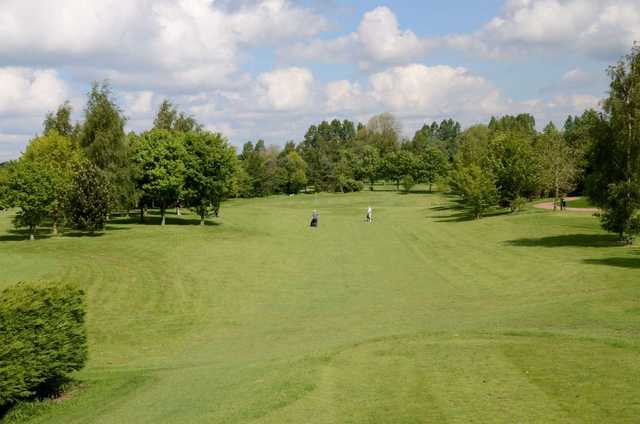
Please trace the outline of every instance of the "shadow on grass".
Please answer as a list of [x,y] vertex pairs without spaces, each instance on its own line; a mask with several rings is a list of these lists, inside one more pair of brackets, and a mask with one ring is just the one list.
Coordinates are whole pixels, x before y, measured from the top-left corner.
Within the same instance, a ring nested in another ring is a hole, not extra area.
[[436,192],[422,189],[418,190],[412,190],[407,192],[407,191],[402,190],[398,192],[397,193],[397,194],[404,195],[418,195],[416,194],[425,195],[431,195],[436,194]]
[[[151,225],[160,226],[161,222],[161,216],[153,214],[145,216],[142,223],[139,216],[131,216],[128,218],[115,218],[110,221],[110,223],[128,225]],[[174,215],[167,215],[165,218],[165,225],[200,225],[200,217],[188,218],[184,216],[179,217]],[[214,222],[209,219],[205,221],[205,226],[214,226],[221,225],[217,222]],[[109,230],[113,227],[109,225]]]
[[[8,230],[8,234],[4,234],[0,235],[0,242],[5,241],[18,241],[29,240],[29,234],[28,230],[22,229],[12,229]],[[43,239],[47,239],[52,237],[51,230],[47,228],[38,228],[35,235],[36,240]]]
[[524,247],[607,247],[620,246],[618,238],[614,235],[602,234],[570,234],[568,235],[553,236],[538,238],[524,238],[507,241],[506,243],[513,246]]
[[[0,406],[0,422],[5,418],[13,418],[12,423],[16,418],[15,414],[19,418],[23,418],[25,414],[19,412],[29,412],[30,407],[37,406],[37,402],[41,402],[47,400],[53,400],[62,399],[65,395],[65,391],[71,388],[72,384],[77,383],[72,379],[65,376],[60,377],[47,381],[43,383],[34,389],[35,395],[25,397],[15,402],[10,402]],[[27,413],[26,416],[31,415]]]
[[[452,205],[435,206],[430,209],[437,211],[455,211],[455,213],[445,215],[441,214],[435,215],[433,216],[436,222],[463,222],[477,220],[462,204],[450,204]],[[480,219],[489,219],[495,217],[512,214],[511,210],[499,209],[491,211],[485,213]]]
[[612,258],[594,259],[585,259],[581,262],[588,264],[595,265],[601,265],[633,269],[640,269],[640,258],[620,257],[610,257]]

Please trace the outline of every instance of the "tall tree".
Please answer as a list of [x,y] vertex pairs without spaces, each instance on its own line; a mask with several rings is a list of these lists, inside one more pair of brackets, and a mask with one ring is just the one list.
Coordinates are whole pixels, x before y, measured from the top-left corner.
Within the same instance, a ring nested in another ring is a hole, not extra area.
[[63,217],[67,196],[70,189],[73,176],[78,166],[83,161],[83,155],[81,150],[69,137],[59,134],[56,129],[52,129],[44,135],[31,140],[20,160],[30,162],[39,167],[45,169],[51,179],[53,194],[50,210],[53,234],[57,236],[60,223]]
[[[118,196],[112,195],[123,191],[123,186],[127,186],[131,179],[130,160],[130,154],[124,129],[126,119],[117,104],[111,88],[107,82],[93,84],[88,96],[84,119],[79,136],[80,145],[86,153],[88,158],[104,175],[108,182],[108,186],[113,190],[110,194],[111,203],[117,203]],[[112,204],[112,207],[124,207],[121,204]]]
[[356,166],[356,178],[367,182],[371,191],[373,191],[375,182],[380,173],[381,162],[379,153],[376,147],[371,145],[366,145],[361,148],[357,157]]
[[536,149],[540,157],[541,173],[540,173],[542,188],[554,194],[554,211],[556,208],[560,195],[570,192],[575,186],[578,162],[578,153],[565,140],[552,123],[550,123],[538,139]]
[[297,193],[306,186],[307,182],[306,171],[306,165],[304,161],[301,157],[295,150],[292,150],[284,156],[278,159],[278,164],[282,174],[281,180],[283,185],[282,190],[288,194],[293,194]]
[[592,173],[589,177],[588,191],[592,201],[603,209],[602,224],[607,231],[618,233],[621,238],[632,240],[638,230],[638,208],[640,208],[640,146],[640,45],[635,44],[631,52],[610,68],[608,72],[611,79],[609,94],[603,105],[607,120],[601,127],[598,138],[591,152]]
[[477,219],[481,218],[488,210],[497,205],[499,198],[499,193],[496,184],[496,180],[491,172],[476,165],[454,167],[450,177],[451,190],[460,197],[462,202],[473,217]]
[[48,112],[43,123],[44,131],[45,135],[54,130],[59,134],[63,136],[70,137],[74,134],[74,127],[71,121],[72,107],[70,103],[67,101],[59,106],[55,114],[52,112]]
[[166,98],[161,104],[154,120],[154,129],[159,129],[182,132],[198,132],[203,131],[203,127],[194,117],[183,112],[179,112],[175,106]]
[[217,217],[221,202],[232,194],[234,186],[238,165],[235,151],[221,134],[206,132],[190,132],[185,135],[186,156],[185,161],[185,182],[184,187],[189,204],[195,208],[201,219],[201,225],[204,225],[205,219],[212,209]]
[[532,198],[540,192],[540,183],[539,179],[540,171],[533,146],[534,138],[526,132],[512,131],[499,131],[489,140],[487,165],[496,178],[500,193],[500,203],[504,206],[508,206],[515,200],[522,197],[527,198]]
[[0,163],[0,210],[6,209],[10,207],[11,205],[9,186],[13,169],[17,163],[14,161],[12,162],[8,162]]
[[381,169],[384,177],[395,181],[397,190],[399,190],[401,181],[403,177],[409,175],[413,177],[416,171],[418,161],[415,155],[409,151],[403,150],[402,151],[392,152],[383,157]]
[[381,113],[383,114],[376,115],[369,119],[367,126],[371,144],[375,145],[383,156],[392,152],[398,150],[402,133],[402,128],[400,123],[394,115],[390,113]]
[[416,159],[416,180],[420,182],[424,182],[428,184],[430,193],[432,190],[432,185],[440,178],[445,176],[447,169],[448,159],[444,152],[435,147],[429,147],[419,154]]
[[137,177],[139,186],[148,197],[158,201],[161,214],[161,225],[165,225],[165,214],[167,207],[178,199],[182,193],[184,185],[186,152],[183,141],[183,135],[165,130],[152,130],[141,134],[138,141],[134,158],[139,170]]
[[54,176],[51,175],[49,168],[40,166],[38,164],[24,160],[19,160],[13,171],[9,183],[9,187],[11,204],[20,208],[17,214],[14,222],[17,227],[27,227],[29,231],[29,239],[34,241],[36,229],[51,212],[51,206],[55,200],[55,191]]

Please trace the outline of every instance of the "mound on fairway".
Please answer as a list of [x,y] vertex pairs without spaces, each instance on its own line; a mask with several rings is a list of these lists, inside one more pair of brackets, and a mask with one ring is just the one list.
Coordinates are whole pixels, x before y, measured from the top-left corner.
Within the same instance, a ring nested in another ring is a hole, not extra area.
[[[534,423],[637,422],[640,412],[640,252],[617,245],[615,238],[600,231],[595,217],[579,213],[555,214],[540,210],[470,221],[442,195],[365,192],[347,195],[304,195],[228,202],[215,223],[201,228],[195,216],[172,217],[165,228],[123,219],[112,221],[107,232],[97,237],[57,237],[28,242],[10,228],[10,214],[0,214],[0,288],[23,280],[54,279],[79,283],[87,292],[90,360],[64,401],[18,406],[4,418],[9,422],[58,423],[352,423],[404,422],[464,423],[473,422]],[[307,228],[312,209],[320,211],[320,228]],[[368,204],[374,207],[375,222],[369,226],[364,218]]]

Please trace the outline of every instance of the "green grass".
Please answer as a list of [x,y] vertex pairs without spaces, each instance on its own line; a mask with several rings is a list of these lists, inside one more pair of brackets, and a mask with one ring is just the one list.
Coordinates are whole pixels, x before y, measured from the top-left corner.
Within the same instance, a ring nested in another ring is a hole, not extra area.
[[[9,213],[0,214],[0,288],[19,281],[46,278],[76,281],[87,290],[90,360],[86,368],[74,376],[78,382],[64,401],[22,405],[7,414],[6,422],[57,423],[533,423],[635,423],[640,413],[640,251],[618,245],[613,237],[600,231],[596,217],[579,213],[555,214],[540,210],[488,217],[479,221],[467,221],[446,197],[434,193],[365,192],[346,195],[321,194],[234,201],[225,204],[216,225],[198,226],[196,216],[173,217],[169,226],[141,225],[123,219],[113,221],[105,235],[50,238],[29,242],[12,232]],[[318,230],[307,227],[312,208],[321,212]],[[364,223],[367,205],[374,207],[374,224]]]
[[594,208],[595,206],[589,201],[588,197],[580,197],[579,199],[571,201],[567,201],[566,203],[567,207],[578,208]]

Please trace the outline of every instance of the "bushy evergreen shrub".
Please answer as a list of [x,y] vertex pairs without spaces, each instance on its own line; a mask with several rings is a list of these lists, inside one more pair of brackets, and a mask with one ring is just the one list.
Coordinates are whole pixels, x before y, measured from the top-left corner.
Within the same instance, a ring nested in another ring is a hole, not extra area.
[[87,358],[87,341],[84,323],[84,295],[83,291],[68,284],[52,283],[19,283],[0,292],[0,406],[30,397],[43,391],[52,391],[68,373],[83,368]]

